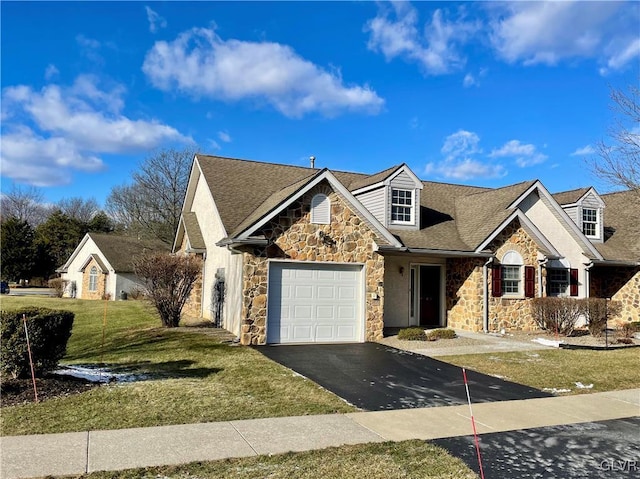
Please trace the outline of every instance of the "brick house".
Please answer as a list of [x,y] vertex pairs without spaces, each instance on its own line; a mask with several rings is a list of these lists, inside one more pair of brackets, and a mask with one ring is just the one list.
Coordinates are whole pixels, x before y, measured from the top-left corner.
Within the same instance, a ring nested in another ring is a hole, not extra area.
[[170,248],[166,244],[153,240],[141,240],[131,237],[109,234],[87,233],[63,266],[56,270],[67,283],[65,290],[65,296],[83,299],[101,299],[106,298],[114,300],[119,299],[122,292],[129,293],[135,288],[140,288],[142,284],[134,273],[132,260],[145,253],[164,251],[169,252]]
[[553,195],[536,179],[496,189],[421,181],[405,163],[371,175],[199,155],[195,157],[173,251],[201,255],[204,261],[198,300],[201,317],[212,319],[238,336],[243,344],[374,341],[382,336],[384,327],[445,326],[474,331],[534,328],[529,312],[531,298],[543,296],[608,296],[625,303],[621,321],[640,320],[640,249],[637,200],[631,191],[600,196],[592,187]]

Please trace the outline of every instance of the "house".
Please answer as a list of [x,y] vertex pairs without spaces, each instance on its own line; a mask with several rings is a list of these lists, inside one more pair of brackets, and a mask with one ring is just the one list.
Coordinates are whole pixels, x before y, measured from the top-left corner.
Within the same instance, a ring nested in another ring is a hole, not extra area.
[[80,242],[65,264],[56,271],[60,273],[63,280],[68,282],[65,288],[65,296],[86,299],[99,299],[108,298],[113,300],[120,299],[123,292],[129,294],[132,290],[142,288],[142,283],[135,275],[132,260],[147,252],[170,251],[170,247],[161,242],[153,240],[141,240],[131,237],[109,234],[87,233]]
[[211,319],[237,335],[243,344],[373,341],[382,337],[383,329],[418,325],[428,327],[445,326],[473,331],[534,328],[529,311],[534,296],[611,297],[624,302],[623,321],[640,320],[640,239],[637,199],[630,191],[601,196],[591,188],[552,195],[540,181],[533,180],[495,189],[423,181],[404,163],[372,175],[240,160],[197,154],[194,160],[173,251],[203,256],[203,272],[192,305],[199,316]]

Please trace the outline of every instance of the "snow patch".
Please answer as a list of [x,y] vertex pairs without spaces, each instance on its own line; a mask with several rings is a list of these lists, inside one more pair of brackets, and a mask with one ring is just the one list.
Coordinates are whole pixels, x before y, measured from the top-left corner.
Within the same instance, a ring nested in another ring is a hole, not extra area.
[[59,367],[52,373],[63,376],[69,376],[98,383],[124,382],[124,383],[148,380],[151,376],[147,374],[125,373],[116,373],[105,367],[74,365]]
[[564,341],[560,341],[550,340],[543,338],[537,338],[532,340],[532,341],[545,346],[555,347],[557,348],[561,345],[559,344],[564,344]]
[[571,391],[570,389],[566,389],[548,388],[543,388],[542,390],[546,392],[549,392],[555,395],[556,394],[560,394],[572,392]]
[[585,385],[583,383],[579,382],[575,382],[576,387],[580,389],[589,389],[593,388],[593,384]]

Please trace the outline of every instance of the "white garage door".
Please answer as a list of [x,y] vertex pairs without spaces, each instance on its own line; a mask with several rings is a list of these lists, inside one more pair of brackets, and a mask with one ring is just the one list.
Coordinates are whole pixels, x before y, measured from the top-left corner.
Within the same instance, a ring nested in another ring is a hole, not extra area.
[[362,266],[354,265],[341,265],[318,263],[282,263],[272,262],[269,269],[269,280],[267,330],[267,343],[348,342],[357,342],[362,341],[364,318],[362,309],[363,296]]

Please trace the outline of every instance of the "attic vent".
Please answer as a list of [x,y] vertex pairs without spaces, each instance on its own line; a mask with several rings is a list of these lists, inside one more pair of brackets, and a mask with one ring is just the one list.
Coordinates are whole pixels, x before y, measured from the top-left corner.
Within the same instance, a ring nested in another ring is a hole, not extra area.
[[326,194],[319,193],[319,194],[314,195],[311,201],[311,223],[318,224],[330,224],[330,201]]

